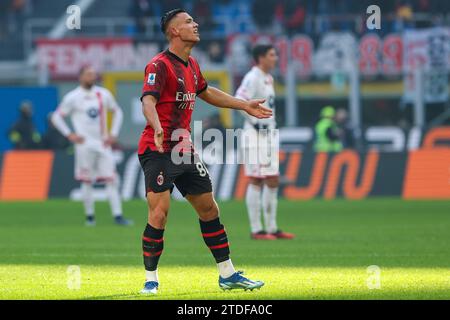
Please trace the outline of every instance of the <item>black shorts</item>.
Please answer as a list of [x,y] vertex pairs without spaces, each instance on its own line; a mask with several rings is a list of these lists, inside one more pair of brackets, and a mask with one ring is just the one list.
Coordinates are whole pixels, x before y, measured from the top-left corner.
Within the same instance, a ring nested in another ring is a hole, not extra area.
[[212,192],[212,185],[208,171],[206,167],[200,160],[197,154],[184,154],[185,159],[184,163],[176,164],[171,160],[171,153],[160,153],[156,151],[146,150],[144,153],[139,155],[139,161],[144,172],[146,193],[151,192],[159,193],[170,189],[172,193],[174,183],[183,196],[187,194],[199,194]]

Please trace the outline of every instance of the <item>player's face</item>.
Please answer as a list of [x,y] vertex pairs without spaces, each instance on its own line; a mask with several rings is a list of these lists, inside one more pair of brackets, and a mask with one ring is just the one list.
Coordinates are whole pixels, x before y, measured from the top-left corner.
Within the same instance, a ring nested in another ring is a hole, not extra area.
[[276,50],[274,49],[270,49],[266,54],[266,55],[260,58],[260,61],[266,70],[271,70],[275,68],[278,60],[278,56]]
[[96,71],[92,68],[88,68],[81,74],[80,78],[80,82],[84,87],[88,87],[88,88],[92,87],[95,83],[97,79],[97,75]]
[[200,35],[198,31],[198,25],[189,14],[182,12],[184,13],[180,13],[177,17],[177,22],[178,22],[176,27],[178,31],[179,36],[182,41],[190,42],[194,42],[195,43],[199,41],[200,41]]

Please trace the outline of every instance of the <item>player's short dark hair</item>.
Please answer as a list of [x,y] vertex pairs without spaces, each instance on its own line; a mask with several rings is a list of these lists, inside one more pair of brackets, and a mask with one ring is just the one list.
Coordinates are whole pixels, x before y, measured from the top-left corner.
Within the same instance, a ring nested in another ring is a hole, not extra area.
[[257,63],[259,62],[259,58],[265,56],[268,52],[270,50],[276,48],[271,44],[259,44],[255,46],[254,46],[252,50],[252,55],[255,62]]
[[174,9],[167,12],[161,17],[160,25],[162,33],[165,34],[168,23],[178,14],[186,11],[180,8],[176,8],[178,9]]

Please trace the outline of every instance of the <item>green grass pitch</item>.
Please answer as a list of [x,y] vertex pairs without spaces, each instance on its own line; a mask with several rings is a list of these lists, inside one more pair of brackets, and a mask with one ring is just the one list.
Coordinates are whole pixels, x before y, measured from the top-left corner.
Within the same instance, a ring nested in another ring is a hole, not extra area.
[[[186,202],[173,202],[165,235],[165,249],[159,264],[160,294],[154,298],[137,294],[143,285],[143,269],[141,253],[141,235],[146,222],[146,203],[138,200],[124,203],[125,214],[135,220],[135,227],[125,228],[113,225],[107,203],[97,203],[97,228],[85,228],[81,204],[62,199],[43,202],[0,202],[0,299],[450,299],[450,201],[403,201],[395,199],[373,199],[358,201],[334,200],[330,201],[317,200],[293,202],[284,200],[279,202],[279,226],[298,235],[294,241],[283,240],[268,242],[250,240],[245,203],[236,201],[220,203],[222,220],[228,231],[233,261],[238,270],[244,270],[249,277],[266,281],[266,285],[259,291],[223,291],[218,288],[216,267],[212,257],[202,240],[196,215]],[[380,288],[370,290],[367,283],[372,283],[374,275],[366,269],[373,264],[380,268]],[[69,266],[79,266],[81,280],[79,289],[73,272],[67,270]]]

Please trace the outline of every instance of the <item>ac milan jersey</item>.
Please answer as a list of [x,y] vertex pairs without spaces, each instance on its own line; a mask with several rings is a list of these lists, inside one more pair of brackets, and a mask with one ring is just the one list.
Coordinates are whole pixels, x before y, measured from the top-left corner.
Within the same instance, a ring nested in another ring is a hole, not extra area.
[[[145,69],[145,76],[141,99],[146,95],[153,95],[157,100],[156,109],[164,134],[163,148],[165,152],[169,152],[178,144],[183,140],[183,146],[181,150],[185,152],[192,151],[192,143],[190,137],[190,126],[191,118],[195,103],[196,96],[202,92],[207,88],[207,82],[203,77],[198,64],[196,60],[192,57],[186,62],[168,50],[166,50],[153,58],[147,65]],[[153,151],[157,150],[154,140],[154,130],[148,123],[142,134],[139,142],[138,153],[143,154],[148,148]],[[177,138],[172,140],[172,134]],[[174,131],[181,128],[183,130]]]

